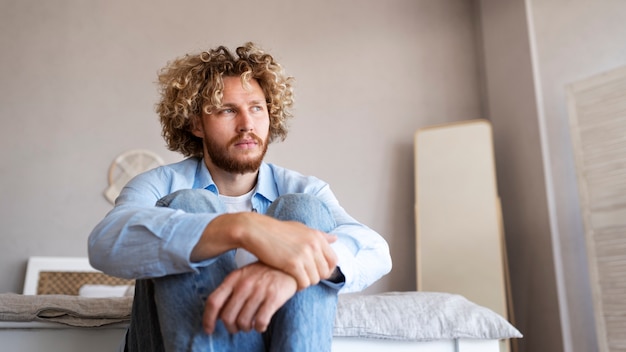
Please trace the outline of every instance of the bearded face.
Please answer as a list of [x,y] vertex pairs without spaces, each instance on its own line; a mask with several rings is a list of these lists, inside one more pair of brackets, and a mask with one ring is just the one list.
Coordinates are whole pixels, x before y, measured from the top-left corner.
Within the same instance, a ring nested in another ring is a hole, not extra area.
[[258,170],[263,160],[268,148],[267,138],[264,142],[260,137],[253,133],[242,133],[233,138],[225,145],[221,145],[213,140],[204,140],[205,146],[205,151],[214,165],[226,172],[241,174],[253,172]]
[[241,174],[256,172],[260,166],[268,148],[270,119],[264,92],[256,80],[252,79],[243,84],[240,77],[223,77],[224,84],[221,105],[213,108],[209,113],[203,111],[200,119],[194,123],[192,133],[203,140],[206,164],[210,172],[221,170],[228,173]]

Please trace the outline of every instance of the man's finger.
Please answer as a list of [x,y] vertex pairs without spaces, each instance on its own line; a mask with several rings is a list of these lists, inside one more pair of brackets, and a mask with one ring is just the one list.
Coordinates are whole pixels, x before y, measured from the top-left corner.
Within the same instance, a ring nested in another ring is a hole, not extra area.
[[257,311],[254,322],[254,326],[255,330],[262,333],[265,332],[268,327],[272,317],[281,306],[283,304],[270,299],[263,302]]
[[331,275],[335,267],[337,266],[338,262],[338,258],[336,254],[332,248],[328,249],[330,250],[324,252],[326,263],[327,261],[328,268],[327,277]]
[[254,287],[253,282],[240,278],[239,278],[233,289],[232,293],[228,299],[224,304],[218,317],[221,319],[227,329],[231,333],[236,333],[240,331],[239,323],[238,324],[242,309],[247,303],[250,296],[254,294]]
[[237,319],[236,323],[239,330],[247,332],[255,328],[255,317],[260,305],[263,303],[263,295],[259,294],[255,293],[250,296],[243,307],[240,310]]
[[328,242],[328,243],[332,243],[336,242],[338,238],[337,236],[332,234],[324,233],[325,237]]
[[[311,262],[311,263],[307,265],[307,271],[309,278],[309,286],[311,286],[316,285],[320,280],[320,270],[316,264],[318,264],[316,259],[315,258],[315,262]],[[304,287],[304,288],[308,287],[308,286]]]
[[309,275],[309,269],[304,265],[307,265],[298,259],[300,258],[293,258],[290,264],[289,263],[283,271],[293,276],[296,280],[299,289],[303,289],[311,285],[311,279]]
[[205,308],[203,316],[203,326],[206,333],[211,334],[214,332],[217,320],[218,317],[225,303],[228,299],[232,293],[232,289],[229,285],[225,285],[226,279],[206,300]]

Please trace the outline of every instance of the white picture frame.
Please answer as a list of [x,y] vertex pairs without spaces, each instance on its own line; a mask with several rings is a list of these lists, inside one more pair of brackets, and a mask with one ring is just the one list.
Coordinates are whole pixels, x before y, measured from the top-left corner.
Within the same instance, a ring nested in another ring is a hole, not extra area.
[[23,295],[36,295],[39,279],[40,272],[51,272],[58,271],[62,272],[66,271],[71,272],[100,272],[91,266],[87,257],[53,257],[35,256],[29,258],[25,278],[23,290]]

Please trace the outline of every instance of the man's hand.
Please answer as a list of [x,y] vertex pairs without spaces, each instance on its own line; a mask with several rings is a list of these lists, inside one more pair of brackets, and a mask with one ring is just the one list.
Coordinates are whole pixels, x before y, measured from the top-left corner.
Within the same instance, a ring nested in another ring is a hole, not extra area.
[[312,229],[301,223],[293,221],[280,221],[270,217],[253,213],[248,213],[254,217],[246,217],[245,225],[251,236],[243,236],[242,247],[256,255],[261,262],[285,272],[296,279],[299,290],[318,283],[332,274],[337,263],[337,256],[329,244],[336,241],[336,236]]
[[303,289],[329,277],[332,273],[337,263],[337,257],[330,245],[336,241],[336,236],[312,229],[301,223],[293,221],[280,221],[265,215],[251,212],[224,214],[214,219],[206,228],[202,237],[192,252],[192,260],[197,261],[217,255],[234,248],[243,248],[254,254],[260,261],[270,266],[281,270],[295,278],[299,289]]
[[206,332],[210,334],[214,331],[218,319],[222,320],[227,330],[231,333],[236,333],[240,331],[249,331],[254,329],[261,333],[266,330],[274,313],[288,300],[296,293],[297,286],[294,278],[281,271],[258,262],[238,269],[229,274],[224,281],[207,299],[203,319],[203,326]]

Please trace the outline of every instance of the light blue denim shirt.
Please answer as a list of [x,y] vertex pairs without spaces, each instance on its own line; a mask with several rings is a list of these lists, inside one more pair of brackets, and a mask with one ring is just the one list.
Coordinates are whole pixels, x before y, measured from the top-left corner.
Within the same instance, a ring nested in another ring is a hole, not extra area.
[[[206,188],[218,195],[219,191],[201,158],[189,158],[180,162],[156,168],[135,177],[124,187],[116,201],[115,206],[94,229],[89,237],[89,256],[92,266],[108,274],[126,278],[148,278],[193,271],[214,261],[210,259],[202,262],[190,262],[190,254],[208,223],[219,214],[211,213],[194,214],[168,208],[155,207],[156,201],[176,190]],[[387,243],[379,234],[349,216],[339,204],[328,184],[314,177],[307,176],[264,162],[260,168],[256,190],[252,199],[253,210],[264,214],[271,203],[280,195],[292,193],[305,193],[317,196],[329,207],[338,226],[332,233],[339,239],[331,245],[339,258],[338,265],[347,280],[340,292],[360,291],[370,285],[391,270],[391,260]]]

